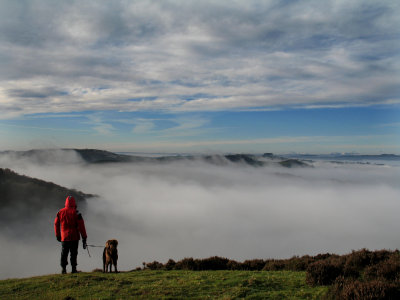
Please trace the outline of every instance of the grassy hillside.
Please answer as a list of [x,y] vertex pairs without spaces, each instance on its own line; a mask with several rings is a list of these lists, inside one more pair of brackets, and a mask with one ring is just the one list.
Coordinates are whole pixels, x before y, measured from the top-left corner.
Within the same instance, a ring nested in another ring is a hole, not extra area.
[[31,208],[40,209],[43,207],[50,208],[59,208],[61,202],[62,204],[68,195],[73,195],[79,205],[84,205],[85,199],[95,196],[75,190],[63,187],[53,183],[19,174],[9,169],[0,168],[0,201],[2,209],[6,207],[19,208],[24,207],[28,210],[33,209]]
[[0,299],[135,299],[139,298],[150,299],[234,299],[242,298],[255,299],[319,299],[327,292],[327,287],[323,286],[311,287],[305,282],[306,272],[282,271],[187,271],[180,270],[164,271],[145,270],[117,274],[87,273],[42,276],[23,279],[12,279],[0,281]]
[[63,207],[65,199],[68,195],[74,196],[77,202],[80,212],[85,211],[86,203],[85,199],[95,196],[72,189],[69,189],[50,182],[18,174],[12,170],[0,168],[0,225],[7,226],[13,229],[13,234],[17,236],[16,230],[23,228],[23,232],[28,230],[19,225],[23,219],[25,224],[31,224],[30,228],[34,228],[38,233],[37,224],[43,220],[49,218],[49,215],[54,216],[59,209]]

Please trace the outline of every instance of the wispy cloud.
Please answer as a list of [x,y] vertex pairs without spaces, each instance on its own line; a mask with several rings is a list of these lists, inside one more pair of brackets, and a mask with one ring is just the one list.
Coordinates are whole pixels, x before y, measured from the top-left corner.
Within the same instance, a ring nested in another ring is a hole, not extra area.
[[33,126],[25,125],[13,124],[9,124],[1,123],[1,126],[10,127],[20,128],[31,129],[45,130],[56,131],[78,132],[90,132],[90,130],[85,129],[63,128],[45,127]]
[[179,141],[161,141],[146,143],[138,143],[134,145],[128,145],[128,147],[133,147],[139,149],[141,148],[146,149],[173,149],[173,150],[181,148],[181,149],[197,147],[206,147],[230,145],[256,145],[261,144],[270,145],[277,144],[300,143],[331,140],[332,140],[332,137],[319,137],[302,136],[298,137],[284,137],[268,138],[246,139],[235,139],[203,140]]
[[132,131],[134,132],[132,133],[140,133],[138,134],[148,133],[155,127],[155,123],[154,125],[153,121],[146,119],[140,119],[135,122],[136,123],[135,126]]
[[158,137],[166,138],[188,136],[195,136],[200,133],[204,133],[208,130],[204,127],[211,121],[204,117],[192,116],[166,115],[166,114],[157,118],[137,118],[133,117],[130,119],[111,119],[116,123],[126,124],[134,126],[132,130],[133,134],[152,134]]
[[379,124],[378,127],[400,127],[400,122],[394,122],[396,123],[391,123]]
[[88,116],[87,114],[88,121],[84,122],[87,124],[91,126],[94,131],[101,135],[110,135],[115,129],[113,125],[104,120],[102,116],[99,114],[89,114]]
[[266,2],[254,1],[224,3],[216,1],[143,1],[127,2],[123,1],[101,2],[91,0],[68,3],[54,3],[48,0],[40,0],[32,2],[2,1],[0,5],[0,118],[37,113],[55,112],[121,110],[128,111],[152,110],[175,111],[195,111],[269,109],[280,107],[347,106],[391,103],[391,99],[397,99],[399,91],[399,8],[395,1],[378,2],[374,1],[328,2],[313,1],[301,2],[273,1]]
[[[199,134],[204,134],[209,130],[204,127],[209,123],[209,120],[205,118],[195,117],[192,116],[191,118],[179,117],[172,120],[176,123],[176,126],[170,127],[172,128],[165,129],[160,132],[160,135],[165,138],[170,138],[188,136],[195,136]],[[212,129],[215,131],[216,129]]]

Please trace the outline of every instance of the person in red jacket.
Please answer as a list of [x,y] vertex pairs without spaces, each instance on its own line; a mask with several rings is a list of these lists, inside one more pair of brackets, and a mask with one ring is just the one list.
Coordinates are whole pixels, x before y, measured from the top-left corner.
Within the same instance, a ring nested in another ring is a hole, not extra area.
[[67,196],[65,203],[65,207],[58,212],[54,222],[54,229],[57,240],[62,243],[61,260],[62,274],[66,274],[66,267],[68,264],[68,255],[70,252],[70,260],[72,268],[72,273],[77,273],[76,265],[77,265],[78,244],[81,236],[83,241],[83,249],[86,249],[87,244],[86,243],[87,236],[84,221],[81,214],[77,210],[76,202],[73,196]]

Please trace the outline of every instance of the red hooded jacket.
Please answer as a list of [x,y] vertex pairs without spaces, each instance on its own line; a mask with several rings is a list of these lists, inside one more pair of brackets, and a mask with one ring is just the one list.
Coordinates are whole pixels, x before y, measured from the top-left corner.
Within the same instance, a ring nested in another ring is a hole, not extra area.
[[83,239],[86,239],[87,237],[84,221],[80,213],[76,209],[76,203],[74,197],[68,196],[65,203],[65,207],[58,212],[54,222],[54,228],[56,237],[61,237],[61,241],[75,241],[79,240],[81,235]]

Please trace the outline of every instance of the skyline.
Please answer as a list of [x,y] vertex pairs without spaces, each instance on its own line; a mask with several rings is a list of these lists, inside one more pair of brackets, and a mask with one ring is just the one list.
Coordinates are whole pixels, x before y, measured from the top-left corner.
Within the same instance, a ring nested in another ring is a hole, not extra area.
[[376,154],[385,153],[400,154],[400,5],[394,1],[326,1],[245,1],[117,1],[109,2],[87,1],[57,2],[37,0],[33,1],[0,1],[0,150],[25,150],[35,148],[98,148],[118,152],[188,152],[315,153],[352,152]]

